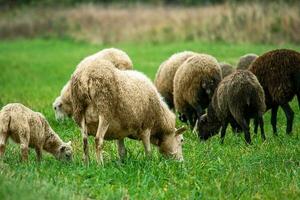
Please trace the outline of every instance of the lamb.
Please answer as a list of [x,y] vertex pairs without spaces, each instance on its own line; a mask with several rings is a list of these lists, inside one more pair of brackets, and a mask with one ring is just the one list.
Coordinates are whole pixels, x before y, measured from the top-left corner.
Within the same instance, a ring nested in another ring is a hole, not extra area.
[[240,57],[239,60],[238,64],[237,65],[237,69],[244,70],[248,69],[251,64],[258,56],[258,55],[251,53],[245,55]]
[[223,144],[225,136],[226,130],[229,123],[238,124],[242,129],[245,135],[245,139],[247,143],[251,144],[251,138],[249,128],[249,120],[254,117],[260,124],[262,140],[265,140],[265,137],[263,123],[263,114],[266,108],[264,92],[262,87],[254,74],[247,70],[237,70],[237,71],[223,79],[215,91],[206,113],[199,119],[198,128],[198,135],[201,140],[205,140],[218,133],[220,128],[222,127],[221,132],[221,141]]
[[73,119],[81,128],[83,139],[84,158],[85,162],[89,162],[88,135],[95,136],[96,152],[98,162],[103,164],[103,158],[102,153],[104,140],[118,140],[118,150],[120,158],[123,159],[126,155],[126,150],[124,144],[124,137],[142,140],[145,149],[146,155],[150,155],[150,142],[158,146],[160,152],[164,155],[174,157],[179,160],[183,160],[182,149],[182,144],[183,136],[181,135],[185,129],[183,128],[175,130],[175,114],[171,112],[160,96],[152,82],[144,75],[136,71],[130,70],[120,70],[114,67],[112,63],[105,60],[97,60],[78,70],[72,75],[71,82],[71,91],[73,110]]
[[185,60],[192,56],[196,54],[196,53],[189,51],[185,51],[178,53],[174,54],[160,65],[155,78],[154,83],[159,93],[163,96],[166,103],[168,104],[169,108],[173,109],[174,108],[173,95],[173,81],[175,74],[177,70]]
[[233,66],[227,63],[222,62],[218,64],[220,64],[220,66],[222,73],[222,77],[224,78],[234,72],[235,68],[234,70]]
[[174,101],[176,110],[184,116],[188,121],[193,128],[197,118],[201,116],[204,112],[208,105],[215,89],[222,78],[221,74],[221,70],[219,64],[215,58],[209,55],[205,54],[197,54],[187,59],[177,71],[174,78]]
[[62,141],[58,135],[54,132],[45,118],[41,113],[33,111],[21,104],[17,103],[11,103],[4,106],[0,112],[0,157],[2,157],[5,151],[5,147],[9,137],[13,139],[15,142],[20,144],[21,148],[21,155],[22,161],[28,161],[28,155],[29,147],[33,147],[35,149],[37,156],[37,160],[40,161],[42,157],[42,149],[50,153],[60,160],[71,160],[72,156],[72,151],[71,142],[66,143]]
[[[85,63],[91,62],[94,60],[100,59],[104,59],[109,61],[113,63],[116,68],[124,70],[131,69],[132,69],[133,65],[131,60],[128,55],[124,52],[118,49],[112,48],[107,48],[109,49],[104,49],[95,54],[89,56],[84,59],[77,65],[76,69],[79,69],[84,66],[88,64]],[[68,81],[61,91],[60,96],[56,98],[53,104],[53,108],[55,112],[55,115],[57,120],[63,119],[66,117],[71,117],[73,112],[72,104],[70,98],[70,81]]]
[[[293,50],[285,49],[275,49],[277,50],[270,51],[257,58],[251,65],[249,69],[252,72],[256,75],[265,92],[267,110],[272,109],[271,118],[271,122],[273,130],[274,135],[277,135],[277,113],[279,106],[283,109],[287,119],[286,133],[289,134],[292,132],[293,121],[294,117],[294,113],[289,104],[289,103],[293,98],[296,95],[298,99],[299,107],[300,109],[300,53]],[[257,121],[255,124],[255,131],[257,131]]]

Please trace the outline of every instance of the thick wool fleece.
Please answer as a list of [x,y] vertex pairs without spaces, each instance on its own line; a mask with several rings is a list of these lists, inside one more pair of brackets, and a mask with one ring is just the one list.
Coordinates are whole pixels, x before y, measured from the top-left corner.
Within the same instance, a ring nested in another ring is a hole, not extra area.
[[185,51],[178,53],[174,54],[169,58],[161,64],[157,72],[154,83],[157,88],[158,92],[163,96],[166,102],[172,110],[173,107],[174,109],[173,94],[173,81],[175,74],[177,70],[182,64],[185,61],[190,57],[196,54],[196,53],[189,51]]
[[238,64],[237,65],[237,69],[242,70],[247,70],[251,64],[258,56],[258,55],[251,53],[240,57],[239,60]]
[[220,67],[222,72],[222,77],[224,78],[229,75],[232,74],[235,70],[232,65],[231,65],[227,63],[220,63]]

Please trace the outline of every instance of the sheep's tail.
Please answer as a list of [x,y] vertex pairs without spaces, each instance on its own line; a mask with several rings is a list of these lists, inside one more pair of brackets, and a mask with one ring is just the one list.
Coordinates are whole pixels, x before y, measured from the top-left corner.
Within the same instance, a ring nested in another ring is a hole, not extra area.
[[9,131],[9,129],[11,121],[11,116],[7,115],[7,114],[2,112],[1,114],[0,112],[0,134],[4,133]]

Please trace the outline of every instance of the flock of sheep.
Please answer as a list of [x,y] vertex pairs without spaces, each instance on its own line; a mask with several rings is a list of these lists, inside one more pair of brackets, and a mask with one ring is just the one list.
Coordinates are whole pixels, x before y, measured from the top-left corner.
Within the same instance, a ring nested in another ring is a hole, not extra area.
[[[132,62],[126,53],[118,49],[110,48],[101,51],[82,60],[77,66],[70,79],[63,88],[53,104],[57,120],[71,116],[80,128],[83,140],[84,158],[85,162],[89,161],[89,154],[88,135],[95,136],[96,153],[97,161],[103,164],[103,146],[104,140],[117,140],[118,151],[120,159],[126,158],[125,137],[142,141],[146,155],[151,155],[151,144],[157,146],[160,153],[167,157],[183,160],[182,148],[183,138],[182,133],[188,128],[184,127],[176,129],[176,111],[180,120],[186,123],[197,131],[200,139],[205,140],[216,134],[221,130],[221,141],[224,141],[227,125],[231,125],[234,132],[244,132],[246,142],[251,144],[251,139],[249,127],[250,119],[254,119],[254,130],[256,134],[260,125],[262,139],[265,140],[263,115],[268,109],[272,110],[271,122],[274,134],[276,134],[277,113],[279,106],[284,110],[287,120],[287,134],[291,134],[294,115],[289,103],[296,94],[300,106],[300,53],[286,49],[279,49],[268,52],[260,56],[249,54],[241,57],[236,69],[225,63],[219,63],[213,56],[189,51],[180,52],[173,55],[159,66],[154,83],[144,74],[134,70]],[[71,142],[65,142],[53,131],[45,118],[41,113],[35,112],[19,103],[5,105],[0,112],[0,157],[4,154],[6,142],[10,136],[16,143],[20,143],[22,160],[28,160],[28,148],[32,146],[36,151],[38,161],[42,158],[42,151],[44,150],[54,155],[57,159],[68,160],[72,159],[72,151]]]

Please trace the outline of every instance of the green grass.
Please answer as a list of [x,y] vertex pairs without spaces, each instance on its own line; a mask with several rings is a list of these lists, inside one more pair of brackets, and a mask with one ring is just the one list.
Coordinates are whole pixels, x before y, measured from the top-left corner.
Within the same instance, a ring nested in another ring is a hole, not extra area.
[[[206,142],[199,142],[196,136],[190,132],[185,133],[184,156],[186,161],[181,163],[171,160],[165,160],[155,150],[152,159],[145,158],[142,143],[126,139],[126,145],[129,153],[125,163],[118,162],[116,148],[114,142],[105,142],[105,166],[98,166],[95,161],[93,139],[90,140],[92,155],[92,161],[89,166],[85,166],[82,161],[82,145],[80,133],[76,125],[70,120],[59,123],[55,121],[51,105],[61,88],[69,78],[77,63],[84,57],[105,47],[83,43],[77,43],[65,40],[37,40],[0,41],[0,107],[10,102],[20,102],[34,110],[44,113],[54,130],[65,140],[72,140],[75,151],[74,161],[70,164],[57,161],[51,156],[45,153],[43,160],[39,165],[35,160],[35,152],[31,150],[29,163],[20,163],[19,147],[10,142],[5,155],[0,163],[0,199],[64,199],[120,199],[124,198],[141,199],[299,199],[300,193],[300,144],[299,135],[300,129],[299,110],[296,100],[291,103],[296,114],[293,135],[285,136],[285,118],[281,109],[278,116],[279,137],[274,138],[271,131],[269,112],[265,116],[265,125],[267,141],[262,143],[260,136],[252,135],[253,145],[246,146],[242,137],[233,135],[228,128],[224,145],[220,145],[218,135]],[[156,71],[161,62],[172,54],[184,50],[191,50],[212,54],[220,61],[226,61],[235,65],[239,56],[251,52],[259,54],[279,46],[245,44],[235,45],[223,43],[212,43],[198,42],[196,43],[149,44],[119,44],[115,46],[123,49],[129,54],[133,61],[136,69],[142,71],[153,79]],[[300,51],[300,46],[283,45],[287,47]]]

